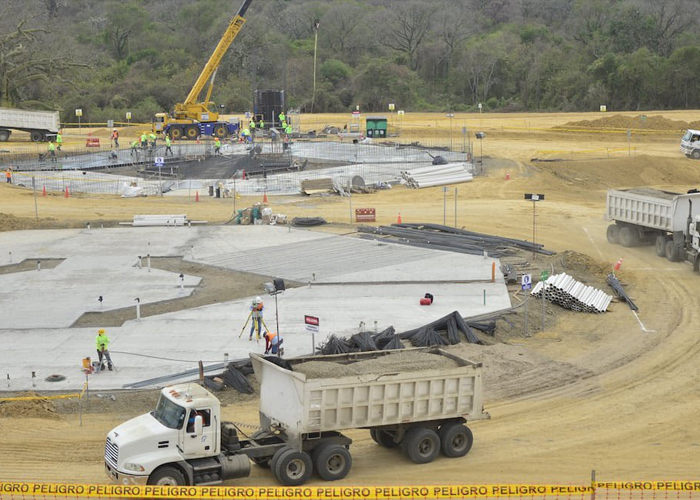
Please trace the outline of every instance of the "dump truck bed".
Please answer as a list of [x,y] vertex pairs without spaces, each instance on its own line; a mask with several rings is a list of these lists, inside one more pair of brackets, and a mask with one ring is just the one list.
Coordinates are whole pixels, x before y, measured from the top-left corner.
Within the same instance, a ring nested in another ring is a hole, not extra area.
[[692,215],[700,213],[700,193],[683,194],[648,188],[635,188],[624,190],[607,190],[606,216],[607,220],[622,222],[668,232],[684,231],[692,202]]
[[[292,441],[297,442],[305,435],[356,428],[366,428],[463,417],[467,420],[489,418],[482,410],[482,365],[437,348],[422,348],[392,351],[379,351],[286,359],[292,367],[292,371],[280,367],[257,354],[251,354],[253,367],[260,383],[260,410],[262,426],[279,425]],[[402,354],[410,352],[423,353],[446,360],[445,366],[438,366],[433,363],[423,364],[411,362],[411,367],[399,361]],[[313,378],[299,371],[304,363],[330,363],[333,376]],[[359,363],[382,358],[383,366],[366,373],[356,369]],[[393,359],[398,360],[394,367]]]
[[31,111],[8,108],[0,108],[0,127],[12,128],[22,130],[44,130],[55,133],[57,132],[60,126],[59,113],[50,111]]

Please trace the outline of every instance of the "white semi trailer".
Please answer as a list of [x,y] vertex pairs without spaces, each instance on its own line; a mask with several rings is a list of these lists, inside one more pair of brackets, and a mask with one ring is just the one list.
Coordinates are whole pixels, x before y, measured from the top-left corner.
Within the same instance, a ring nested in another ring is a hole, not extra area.
[[[277,359],[250,354],[253,367],[260,384],[260,429],[245,440],[235,424],[221,421],[219,400],[195,382],[163,388],[155,411],[129,420],[108,433],[105,449],[105,469],[112,481],[127,484],[184,485],[213,485],[250,474],[251,462],[270,469],[280,483],[290,486],[305,484],[314,470],[323,480],[343,479],[351,469],[350,439],[339,431],[349,429],[368,429],[375,442],[386,447],[400,446],[407,457],[417,463],[426,463],[435,459],[441,452],[448,457],[462,457],[471,450],[473,436],[465,421],[489,418],[482,408],[482,365],[435,348],[291,358],[285,368],[276,364]],[[398,364],[392,366],[392,357],[408,351],[432,354],[451,366],[412,371],[399,371]],[[301,373],[299,365],[310,361],[331,364],[335,377],[313,378]],[[345,375],[348,365],[382,357],[383,367],[367,374]]]
[[700,192],[694,189],[685,194],[671,192],[648,188],[634,188],[623,190],[609,190],[607,194],[606,219],[614,222],[607,229],[607,239],[611,243],[629,247],[654,243],[657,255],[674,262],[684,260],[692,262],[694,270],[698,271],[698,258],[700,254]]
[[37,142],[50,140],[58,133],[60,126],[60,119],[58,111],[31,111],[7,108],[0,108],[0,143],[9,140],[13,129],[28,132],[32,141]]

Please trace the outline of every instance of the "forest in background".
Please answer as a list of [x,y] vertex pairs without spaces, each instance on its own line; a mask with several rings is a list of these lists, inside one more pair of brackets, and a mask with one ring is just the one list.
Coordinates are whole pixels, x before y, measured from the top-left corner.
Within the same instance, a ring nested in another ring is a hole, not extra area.
[[[473,111],[481,104],[486,111],[593,111],[605,104],[609,110],[700,109],[700,10],[696,0],[253,0],[245,17],[247,22],[224,58],[217,74],[212,98],[228,114],[251,110],[254,89],[285,89],[288,107],[308,112],[378,111],[387,111],[389,102],[406,111]],[[74,109],[83,109],[83,121],[124,120],[124,112],[131,111],[133,121],[148,122],[155,112],[169,111],[185,97],[243,0],[10,0],[0,10],[0,106],[62,110],[62,121],[75,122]],[[313,93],[314,39],[318,25],[316,89]]]

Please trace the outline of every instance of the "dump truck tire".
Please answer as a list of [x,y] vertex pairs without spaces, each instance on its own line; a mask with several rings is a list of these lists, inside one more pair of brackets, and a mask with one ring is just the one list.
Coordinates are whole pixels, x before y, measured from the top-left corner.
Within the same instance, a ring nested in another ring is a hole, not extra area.
[[9,140],[11,133],[9,130],[0,130],[0,142],[4,142],[8,140]]
[[437,433],[433,430],[421,427],[412,429],[408,431],[401,445],[406,456],[415,463],[422,464],[431,462],[437,457],[440,452],[440,439]]
[[676,262],[680,260],[678,250],[676,246],[672,240],[668,240],[666,244],[665,249],[665,254],[667,259],[672,262]]
[[30,137],[33,142],[39,142],[43,140],[44,139],[44,135],[40,132],[36,131],[32,131],[34,132],[31,132]]
[[380,445],[386,448],[392,448],[397,447],[399,443],[395,442],[393,436],[389,432],[378,429],[370,429],[370,435],[375,442]]
[[618,225],[614,224],[607,227],[606,235],[608,242],[612,244],[619,244],[619,235],[620,229]]
[[666,247],[668,240],[665,236],[660,235],[656,237],[655,245],[655,249],[657,256],[661,257],[665,257]]
[[619,240],[622,246],[627,248],[632,247],[638,244],[638,238],[636,232],[636,230],[629,227],[624,227],[620,229],[619,236]]
[[340,480],[347,476],[352,466],[352,457],[349,451],[343,446],[331,443],[327,443],[318,446],[313,453],[313,465],[314,469],[321,478],[328,481]]
[[277,451],[273,456],[270,461],[270,467],[273,473],[273,475],[276,467],[276,465],[277,461],[281,455],[282,455],[288,451],[292,450],[294,449],[289,446],[284,446],[278,450]]
[[700,159],[700,150],[694,150],[691,154],[691,158],[696,160]]
[[470,429],[463,424],[455,423],[450,423],[441,427],[439,434],[441,445],[441,449],[444,455],[451,458],[455,458],[465,456],[471,449],[473,442],[473,435]]
[[279,457],[275,465],[274,473],[279,482],[286,486],[299,486],[305,483],[311,476],[313,469],[311,458],[307,453],[297,451],[292,449],[287,451]]
[[175,486],[186,486],[187,484],[184,476],[177,468],[169,466],[165,466],[158,469],[148,477],[148,485]]

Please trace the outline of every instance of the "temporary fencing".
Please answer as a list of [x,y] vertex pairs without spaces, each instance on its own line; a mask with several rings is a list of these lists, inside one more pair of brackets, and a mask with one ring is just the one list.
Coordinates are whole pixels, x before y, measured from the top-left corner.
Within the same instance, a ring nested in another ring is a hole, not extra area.
[[589,485],[563,484],[559,485],[523,484],[495,484],[481,485],[463,484],[343,486],[330,486],[324,485],[301,487],[209,486],[195,487],[94,484],[71,484],[0,482],[0,500],[31,500],[101,498],[105,499],[203,499],[226,500],[412,500],[434,499],[438,500],[496,498],[515,498],[522,500],[700,500],[700,481],[630,481],[626,482],[595,482]]

